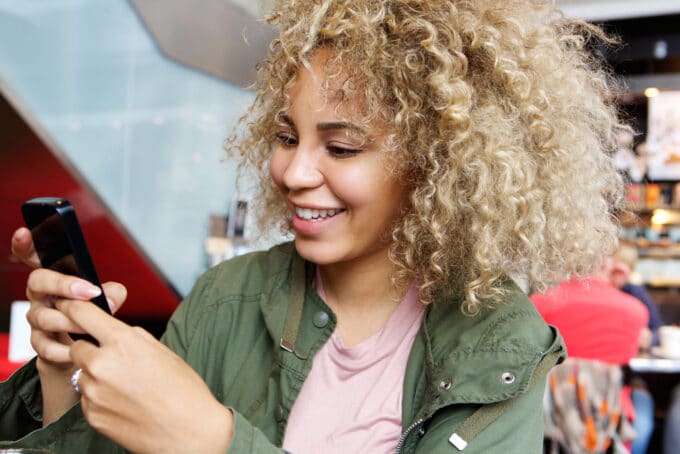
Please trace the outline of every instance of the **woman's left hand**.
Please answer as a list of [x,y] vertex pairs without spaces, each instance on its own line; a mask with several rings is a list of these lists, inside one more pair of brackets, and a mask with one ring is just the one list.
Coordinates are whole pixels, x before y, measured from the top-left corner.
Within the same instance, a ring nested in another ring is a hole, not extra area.
[[82,370],[78,383],[81,394],[81,404],[84,415],[93,428],[129,450],[139,453],[178,452],[224,453],[230,443],[233,426],[233,414],[216,400],[203,380],[187,363],[143,329],[130,326],[110,316],[93,305],[81,301],[59,300],[56,307],[85,331],[98,340],[99,346],[83,340],[73,343],[70,352],[73,363]]

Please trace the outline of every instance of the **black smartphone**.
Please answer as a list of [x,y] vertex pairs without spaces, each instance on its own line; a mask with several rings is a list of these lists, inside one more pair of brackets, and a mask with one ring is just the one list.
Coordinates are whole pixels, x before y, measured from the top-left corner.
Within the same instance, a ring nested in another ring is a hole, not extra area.
[[[25,223],[31,231],[35,249],[43,267],[65,274],[81,277],[102,289],[102,294],[90,300],[107,313],[112,314],[105,296],[74,209],[72,205],[65,199],[56,197],[43,197],[29,200],[22,204],[21,210]],[[71,335],[75,338],[88,338],[81,335]]]

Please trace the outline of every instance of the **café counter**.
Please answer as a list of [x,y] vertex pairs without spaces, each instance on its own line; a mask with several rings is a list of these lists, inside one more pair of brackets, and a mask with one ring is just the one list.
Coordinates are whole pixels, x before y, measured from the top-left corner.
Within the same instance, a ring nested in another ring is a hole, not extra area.
[[632,371],[638,373],[657,373],[680,374],[680,359],[663,358],[650,355],[648,356],[640,356],[631,359],[629,366]]

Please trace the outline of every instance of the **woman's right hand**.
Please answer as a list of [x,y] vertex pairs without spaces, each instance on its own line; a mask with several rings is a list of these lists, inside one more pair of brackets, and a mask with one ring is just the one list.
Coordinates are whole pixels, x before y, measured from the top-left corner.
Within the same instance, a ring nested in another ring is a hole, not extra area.
[[[98,288],[85,280],[72,276],[61,274],[51,270],[40,268],[40,263],[34,249],[30,230],[20,227],[12,237],[12,251],[17,258],[34,269],[29,276],[26,293],[31,303],[27,315],[27,319],[31,327],[31,343],[38,356],[37,365],[43,393],[43,424],[47,424],[60,416],[80,398],[71,388],[70,377],[75,369],[70,358],[70,346],[73,342],[68,333],[83,333],[83,330],[55,308],[55,301],[60,299],[88,301],[101,292]],[[127,295],[127,291],[123,285],[116,283],[104,283],[103,288],[113,314],[121,307]]]
[[[67,333],[80,333],[84,332],[54,307],[55,298],[87,301],[100,294],[100,289],[86,280],[40,268],[40,262],[35,251],[30,230],[26,228],[18,228],[12,238],[12,251],[15,256],[34,270],[30,274],[26,291],[31,304],[27,316],[31,329],[31,343],[42,362],[59,369],[66,369],[70,368],[69,347],[72,342]],[[127,292],[123,285],[115,283],[105,283],[103,285],[112,313],[116,312],[124,302]]]
[[[101,293],[100,289],[87,281],[76,277],[59,273],[48,269],[38,268],[30,273],[27,288],[27,296],[31,303],[26,317],[31,327],[31,343],[38,356],[36,364],[40,377],[43,399],[43,425],[48,424],[63,415],[81,397],[71,388],[70,379],[75,370],[71,357],[70,347],[73,341],[67,333],[84,333],[83,329],[73,322],[54,306],[56,302],[62,300],[76,300],[80,304],[93,304],[88,301]],[[113,313],[123,304],[127,294],[125,287],[116,283],[105,283],[103,287]]]
[[[68,333],[84,333],[81,327],[75,324],[55,307],[56,300],[77,300],[85,303],[101,293],[99,288],[85,280],[77,277],[63,274],[48,269],[38,268],[30,273],[27,285],[27,296],[31,303],[27,316],[28,321],[31,327],[31,343],[40,360],[50,366],[59,369],[67,369],[71,368],[70,351],[70,345],[72,341]],[[105,283],[103,287],[112,312],[116,311],[122,304],[126,297],[126,288],[119,283]]]

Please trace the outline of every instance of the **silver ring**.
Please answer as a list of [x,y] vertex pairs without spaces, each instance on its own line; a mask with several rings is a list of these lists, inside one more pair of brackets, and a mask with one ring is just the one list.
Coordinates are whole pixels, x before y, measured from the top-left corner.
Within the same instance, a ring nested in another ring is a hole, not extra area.
[[73,389],[76,393],[80,393],[79,383],[79,379],[82,372],[82,368],[78,368],[72,375],[70,379],[70,382],[73,388]]

